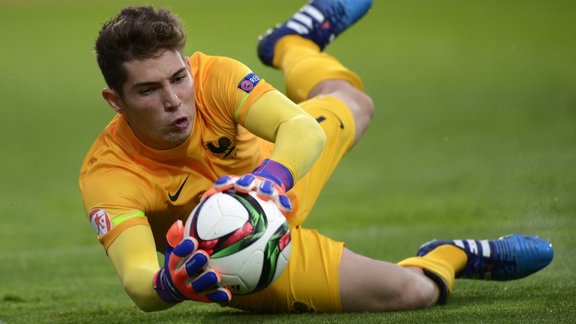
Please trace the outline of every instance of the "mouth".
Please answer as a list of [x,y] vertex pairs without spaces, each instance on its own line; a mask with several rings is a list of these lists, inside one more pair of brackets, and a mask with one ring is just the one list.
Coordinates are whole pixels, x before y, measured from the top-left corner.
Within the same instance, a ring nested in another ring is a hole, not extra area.
[[186,117],[182,117],[177,119],[173,122],[173,124],[177,130],[178,129],[179,131],[183,131],[187,129],[189,125],[189,119]]

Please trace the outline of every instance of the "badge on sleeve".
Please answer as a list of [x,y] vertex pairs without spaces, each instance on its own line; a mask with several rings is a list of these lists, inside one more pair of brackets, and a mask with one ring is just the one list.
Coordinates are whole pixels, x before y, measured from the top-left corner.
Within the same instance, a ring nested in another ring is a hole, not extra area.
[[89,218],[91,223],[93,227],[96,231],[98,235],[98,238],[100,238],[108,232],[111,228],[111,222],[108,214],[102,209],[98,208],[96,209],[92,209],[89,213]]
[[253,73],[250,73],[242,79],[238,85],[238,88],[247,93],[250,93],[253,89],[259,82],[261,80],[257,75]]

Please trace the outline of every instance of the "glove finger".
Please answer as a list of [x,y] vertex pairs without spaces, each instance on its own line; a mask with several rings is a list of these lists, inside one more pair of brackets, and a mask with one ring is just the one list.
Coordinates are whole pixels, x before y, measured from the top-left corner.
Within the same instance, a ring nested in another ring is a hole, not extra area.
[[198,293],[218,285],[221,280],[220,275],[216,271],[212,270],[208,270],[203,273],[194,279],[191,283],[193,290]]
[[258,196],[263,196],[265,200],[266,198],[264,197],[269,197],[266,199],[272,199],[276,190],[275,186],[273,182],[269,180],[263,180],[259,186],[257,190]]
[[206,191],[201,195],[200,202],[202,202],[208,198],[209,197],[213,195],[218,192],[219,192],[216,188],[212,187]]
[[216,291],[209,293],[206,294],[206,296],[211,302],[222,303],[228,302],[231,300],[232,296],[231,292],[226,288],[218,288]]
[[288,196],[281,194],[279,194],[278,197],[278,203],[279,207],[283,213],[288,213],[293,210],[292,209],[293,207],[291,202]]
[[191,254],[195,251],[197,245],[194,239],[190,237],[188,237],[180,242],[173,250],[172,253],[173,254],[179,257],[184,257]]
[[168,230],[166,234],[167,248],[167,254],[171,253],[174,247],[175,247],[181,242],[184,237],[184,226],[181,220],[178,220],[172,224]]
[[180,242],[169,254],[166,254],[165,265],[169,268],[171,272],[173,272],[182,265],[183,262],[182,259],[190,255],[194,252],[196,248],[195,248],[197,244],[195,238],[189,237]]
[[252,191],[256,186],[256,177],[251,174],[246,174],[242,176],[235,182],[234,187],[236,191],[246,193]]
[[229,186],[234,184],[235,180],[235,178],[231,176],[225,175],[227,176],[223,176],[216,180],[216,181],[213,186],[216,188],[228,187]]
[[207,263],[209,258],[208,254],[204,251],[200,250],[202,251],[198,251],[191,256],[185,263],[185,267],[187,275],[191,277],[198,273],[206,264]]
[[223,176],[216,180],[216,181],[211,188],[204,192],[201,197],[200,201],[204,201],[205,200],[209,197],[218,192],[222,192],[233,188],[235,183],[237,179],[237,177],[227,176]]
[[225,191],[233,188],[235,183],[237,179],[237,177],[227,176],[223,176],[216,180],[217,181],[213,184],[212,188],[207,191],[203,196],[203,198],[205,198],[217,192],[223,192]]

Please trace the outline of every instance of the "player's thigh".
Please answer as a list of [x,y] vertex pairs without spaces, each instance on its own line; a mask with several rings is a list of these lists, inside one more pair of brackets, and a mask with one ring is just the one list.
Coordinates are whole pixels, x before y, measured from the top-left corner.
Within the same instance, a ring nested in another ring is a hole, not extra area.
[[234,296],[230,305],[240,309],[261,313],[314,312],[341,312],[341,306],[338,282],[338,270],[344,243],[335,241],[315,231],[299,227],[292,229],[292,253],[287,267],[283,274],[271,286],[260,292],[244,296]]
[[299,225],[303,223],[316,202],[320,193],[347,151],[352,147],[354,140],[355,129],[353,117],[349,109],[342,101],[330,96],[319,98],[315,98],[298,104],[313,117],[317,120],[319,124],[323,129],[327,138],[327,142],[318,159],[308,173],[298,181],[293,189],[298,195],[297,201],[294,202],[297,207],[296,214],[291,217],[290,222],[294,225]]

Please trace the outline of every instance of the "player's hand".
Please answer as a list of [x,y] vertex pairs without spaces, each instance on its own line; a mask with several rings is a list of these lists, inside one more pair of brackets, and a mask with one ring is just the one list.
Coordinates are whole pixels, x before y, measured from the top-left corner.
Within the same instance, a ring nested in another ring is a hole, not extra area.
[[280,163],[266,158],[252,173],[246,174],[239,177],[235,176],[223,176],[216,181],[211,189],[207,190],[202,196],[201,200],[204,200],[217,192],[222,192],[232,189],[241,193],[255,192],[262,200],[272,200],[278,207],[285,216],[292,211],[292,204],[285,192],[292,188],[294,181],[292,174],[287,167]]
[[214,270],[204,268],[209,258],[208,254],[202,250],[197,250],[197,241],[193,238],[189,237],[184,239],[184,228],[182,222],[179,220],[171,226],[166,235],[167,243],[164,265],[157,273],[154,279],[154,288],[161,299],[170,303],[177,303],[184,300],[194,300],[208,303],[213,302],[222,303],[231,301],[231,294],[229,290],[218,286],[221,280],[220,274]]
[[237,176],[224,176],[220,178],[214,183],[213,187],[203,194],[202,201],[217,192],[223,192],[229,190],[233,190],[244,193],[255,192],[260,199],[267,200],[272,200],[278,207],[283,214],[286,215],[292,210],[292,204],[284,189],[273,181],[264,177],[251,174],[246,174],[239,177]]

